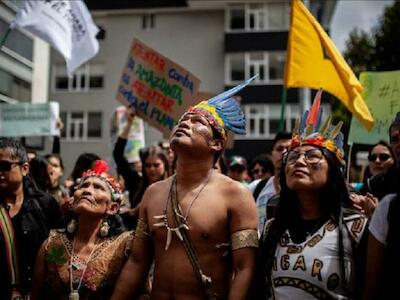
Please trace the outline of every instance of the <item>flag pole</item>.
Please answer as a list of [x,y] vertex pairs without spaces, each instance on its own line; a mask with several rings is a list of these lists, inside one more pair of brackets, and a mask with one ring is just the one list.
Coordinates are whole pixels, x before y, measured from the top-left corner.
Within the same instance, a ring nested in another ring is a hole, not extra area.
[[0,42],[0,50],[1,50],[7,39],[12,29],[10,26],[9,26],[6,32],[2,38]]
[[285,115],[287,96],[287,90],[283,84],[282,88],[281,105],[281,110],[279,128],[279,132],[281,132],[285,131]]
[[350,179],[350,172],[351,162],[351,158],[353,147],[353,142],[352,142],[347,143],[349,144],[349,149],[348,153],[347,166],[346,174],[347,182],[350,183],[349,181]]

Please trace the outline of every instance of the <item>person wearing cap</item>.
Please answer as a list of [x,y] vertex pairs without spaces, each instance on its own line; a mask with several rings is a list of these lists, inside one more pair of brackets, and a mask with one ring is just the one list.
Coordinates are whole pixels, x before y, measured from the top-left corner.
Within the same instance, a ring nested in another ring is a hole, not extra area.
[[246,160],[244,157],[238,156],[232,156],[230,160],[228,174],[229,177],[241,183],[247,187],[247,183],[244,178],[246,169],[247,169]]
[[[390,139],[391,145],[396,163],[392,173],[392,187],[386,196],[381,200],[373,213],[369,227],[369,233],[367,261],[366,276],[366,286],[364,294],[364,299],[391,299],[398,291],[398,271],[400,267],[398,256],[400,252],[400,240],[399,236],[400,220],[400,190],[399,184],[400,135],[400,112],[398,112],[389,129]],[[394,193],[389,192],[394,191]]]
[[120,206],[121,190],[119,184],[108,172],[108,167],[105,161],[97,160],[93,168],[84,172],[74,192],[72,206],[72,213],[65,229],[61,230],[52,230],[48,238],[42,245],[37,258],[32,299],[68,299],[72,300],[85,299],[109,299],[118,275],[127,257],[133,236],[133,231],[125,231],[121,221],[117,215]]
[[366,247],[367,218],[357,211],[349,209],[350,201],[343,172],[345,163],[343,153],[343,136],[340,132],[341,123],[331,126],[329,117],[321,126],[320,91],[310,111],[305,113],[301,121],[296,123],[288,153],[284,156],[280,180],[280,199],[275,217],[266,223],[260,243],[260,251],[256,284],[254,299],[359,299],[362,293],[363,267],[365,263],[363,259]]
[[186,111],[172,132],[169,142],[177,157],[176,166],[176,175],[151,185],[145,193],[139,213],[139,218],[131,255],[121,274],[114,292],[112,299],[135,299],[144,283],[151,264],[154,259],[154,279],[150,299],[247,299],[249,289],[255,268],[256,249],[258,245],[257,224],[257,212],[251,193],[241,184],[213,170],[216,162],[224,149],[228,129],[238,134],[245,134],[245,120],[239,104],[231,97],[253,79],[246,82],[207,101],[203,101]]

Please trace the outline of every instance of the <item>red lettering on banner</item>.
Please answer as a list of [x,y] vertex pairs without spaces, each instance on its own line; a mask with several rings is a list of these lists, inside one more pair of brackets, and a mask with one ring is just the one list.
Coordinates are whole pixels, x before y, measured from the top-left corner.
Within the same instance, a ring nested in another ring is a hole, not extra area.
[[144,46],[137,42],[135,42],[133,49],[135,55],[155,66],[158,70],[163,71],[164,71],[165,65],[165,61],[163,58],[153,51],[145,48]]
[[138,96],[147,100],[154,104],[158,105],[160,107],[165,111],[171,113],[173,112],[172,108],[175,102],[174,100],[163,95],[161,93],[154,89],[150,89],[149,86],[144,83],[140,81],[136,80],[132,85],[132,88],[136,91],[137,95]]

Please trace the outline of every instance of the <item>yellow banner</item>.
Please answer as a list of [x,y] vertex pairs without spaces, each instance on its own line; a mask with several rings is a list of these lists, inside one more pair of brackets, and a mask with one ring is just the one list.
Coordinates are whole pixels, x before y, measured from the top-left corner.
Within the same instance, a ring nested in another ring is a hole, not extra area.
[[306,87],[316,89],[322,89],[337,97],[362,124],[368,129],[372,128],[374,121],[361,95],[362,91],[362,86],[336,47],[322,27],[315,19],[300,0],[292,0],[292,5],[291,26],[289,34],[287,57],[285,73],[285,85],[287,88],[294,87]]

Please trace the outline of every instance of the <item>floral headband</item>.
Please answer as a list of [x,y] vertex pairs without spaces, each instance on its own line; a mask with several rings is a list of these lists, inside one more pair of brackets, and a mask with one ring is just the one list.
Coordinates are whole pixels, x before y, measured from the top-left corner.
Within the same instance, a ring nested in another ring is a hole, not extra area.
[[246,86],[259,75],[253,77],[230,89],[208,100],[201,102],[187,110],[182,117],[188,113],[196,113],[206,118],[210,125],[219,132],[225,140],[227,137],[226,129],[238,134],[244,135],[246,133],[245,126],[246,123],[243,111],[237,101],[232,97]]
[[336,125],[331,124],[332,116],[328,117],[321,126],[321,122],[323,111],[320,106],[322,90],[319,90],[316,95],[312,106],[310,110],[305,112],[301,120],[297,119],[295,125],[289,150],[302,145],[311,145],[326,149],[336,156],[342,166],[345,166],[343,146],[343,135],[340,131],[343,124],[342,120]]
[[120,186],[118,182],[108,173],[108,168],[109,170],[107,163],[103,160],[96,160],[93,167],[90,169],[84,172],[82,176],[79,180],[79,183],[81,183],[86,179],[90,177],[95,177],[100,179],[107,184],[111,192],[113,202],[120,202],[122,191]]

